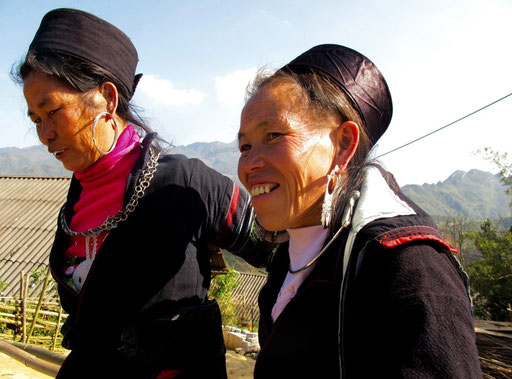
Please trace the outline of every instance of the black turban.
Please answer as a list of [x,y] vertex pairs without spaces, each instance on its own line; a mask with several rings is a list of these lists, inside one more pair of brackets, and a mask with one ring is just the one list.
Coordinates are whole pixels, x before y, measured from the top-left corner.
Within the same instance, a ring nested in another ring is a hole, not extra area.
[[386,130],[391,120],[392,114],[392,104],[391,95],[385,80],[376,66],[367,58],[358,52],[343,46],[331,44],[327,44],[314,47],[299,56],[281,69],[297,73],[312,71],[321,72],[331,78],[351,100],[353,104],[365,123],[371,143],[373,146]]
[[132,96],[141,74],[134,76],[138,60],[137,52],[131,40],[120,30],[111,24],[91,14],[80,10],[63,8],[50,11],[44,16],[28,51],[41,52],[46,50],[63,53],[94,63],[110,72],[125,86]]

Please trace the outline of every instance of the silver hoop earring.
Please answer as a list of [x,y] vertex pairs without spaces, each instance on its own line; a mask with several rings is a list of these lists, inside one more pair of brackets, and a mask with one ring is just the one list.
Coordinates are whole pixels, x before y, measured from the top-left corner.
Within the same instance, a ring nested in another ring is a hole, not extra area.
[[111,116],[110,112],[105,111],[98,114],[95,119],[92,126],[92,138],[93,144],[97,151],[102,155],[106,155],[113,151],[117,144],[118,138],[118,127],[117,122],[116,122],[114,117],[112,117],[112,120],[114,124],[115,130],[115,134],[113,143],[111,147],[108,151],[105,152],[100,149],[97,144],[97,140],[95,138],[95,132],[96,126],[98,122],[103,116],[107,115]]
[[[332,171],[327,175],[327,180],[324,198],[322,205],[321,221],[323,228],[327,228],[330,224],[332,217],[333,209],[333,195],[336,191],[337,188],[341,185],[341,181],[339,177],[339,167],[337,164]],[[330,184],[332,179],[334,179],[335,183],[331,192],[330,190]]]

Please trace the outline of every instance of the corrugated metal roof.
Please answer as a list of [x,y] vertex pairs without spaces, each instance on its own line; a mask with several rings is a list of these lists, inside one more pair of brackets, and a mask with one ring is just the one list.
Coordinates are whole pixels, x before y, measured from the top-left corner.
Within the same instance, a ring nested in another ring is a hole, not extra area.
[[232,292],[232,300],[235,305],[237,310],[235,316],[247,320],[259,320],[258,297],[260,291],[267,279],[267,274],[249,273],[239,272],[236,280],[240,283]]
[[[48,265],[48,259],[57,225],[57,217],[60,208],[65,201],[70,181],[70,177],[3,176],[0,177],[0,297],[19,296],[20,286],[20,272],[30,273]],[[212,274],[224,274],[227,268],[222,253],[218,252],[212,255]],[[29,296],[39,296],[42,285],[41,281],[38,286],[30,287]]]
[[[47,266],[49,253],[53,240],[57,221],[58,211],[65,200],[70,181],[68,177],[0,176],[0,280],[2,284],[2,296],[18,296],[20,289],[20,272],[30,273],[42,267]],[[28,297],[38,295],[40,291],[41,284],[30,288]]]

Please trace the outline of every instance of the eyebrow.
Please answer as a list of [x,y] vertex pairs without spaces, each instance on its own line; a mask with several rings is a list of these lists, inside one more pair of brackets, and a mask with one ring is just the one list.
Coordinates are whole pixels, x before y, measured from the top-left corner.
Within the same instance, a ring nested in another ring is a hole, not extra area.
[[[264,121],[263,121],[256,126],[256,127],[258,130],[264,127],[267,127],[271,125],[268,122]],[[238,140],[242,139],[241,138],[246,136],[246,133],[240,132],[238,132]]]
[[[48,101],[50,99],[46,98],[42,98],[44,99],[36,106],[39,108],[43,107]],[[35,113],[33,112],[32,112],[29,108],[27,111],[28,118],[29,117]]]

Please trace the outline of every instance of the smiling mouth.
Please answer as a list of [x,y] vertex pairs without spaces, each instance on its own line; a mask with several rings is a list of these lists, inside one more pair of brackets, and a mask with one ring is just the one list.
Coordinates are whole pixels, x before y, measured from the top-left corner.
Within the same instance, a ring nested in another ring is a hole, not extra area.
[[277,184],[265,184],[263,185],[257,185],[253,187],[252,187],[250,192],[252,197],[255,197],[260,195],[269,193],[270,192],[279,187],[279,185]]
[[52,154],[57,158],[66,150],[57,150],[59,151],[54,151]]

